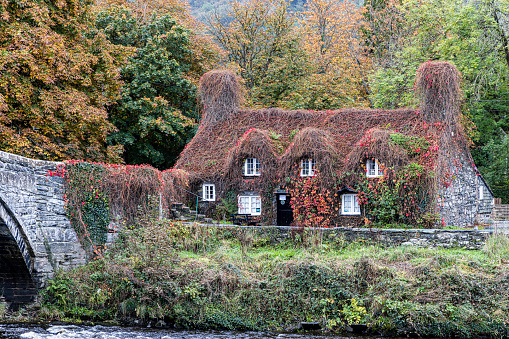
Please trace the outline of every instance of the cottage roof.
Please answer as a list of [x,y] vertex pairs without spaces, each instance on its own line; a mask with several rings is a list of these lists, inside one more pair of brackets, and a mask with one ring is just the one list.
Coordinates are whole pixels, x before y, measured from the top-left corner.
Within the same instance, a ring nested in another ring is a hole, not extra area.
[[323,157],[327,155],[337,162],[337,170],[346,170],[348,163],[348,155],[356,148],[360,149],[369,145],[370,135],[377,131],[384,131],[425,138],[436,135],[439,125],[425,122],[420,116],[419,110],[413,109],[384,110],[362,109],[348,109],[329,111],[288,111],[274,108],[256,110],[240,109],[233,113],[231,119],[211,125],[201,124],[196,135],[180,155],[175,168],[182,169],[202,178],[211,178],[224,175],[227,169],[227,161],[231,155],[251,137],[259,144],[259,139],[265,137],[272,147],[266,150],[253,149],[252,157],[264,151],[270,151],[275,159],[281,161],[319,154]]
[[[427,166],[436,166],[439,161],[438,148],[467,149],[468,145],[460,124],[456,124],[459,111],[459,74],[455,67],[446,62],[428,62],[419,67],[419,77],[416,84],[422,103],[420,108],[385,110],[357,108],[323,111],[268,109],[247,109],[241,107],[241,95],[234,94],[239,90],[232,74],[226,75],[227,71],[214,71],[203,77],[200,92],[204,114],[197,133],[181,154],[174,168],[187,171],[191,181],[216,180],[227,180],[233,169],[237,176],[240,172],[240,164],[245,158],[254,157],[261,159],[263,173],[273,179],[286,177],[299,160],[306,157],[315,159],[318,169],[326,179],[332,180],[348,172],[359,172],[365,159],[378,158],[387,166],[398,167],[407,164],[410,157],[420,155],[419,162]],[[428,149],[413,149],[391,141],[393,134],[398,134],[409,140],[421,140]],[[228,97],[227,104],[221,102]]]

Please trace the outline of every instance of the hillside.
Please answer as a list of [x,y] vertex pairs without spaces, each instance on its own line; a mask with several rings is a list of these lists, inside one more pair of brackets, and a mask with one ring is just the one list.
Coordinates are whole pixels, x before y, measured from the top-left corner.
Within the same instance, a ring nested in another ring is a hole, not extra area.
[[[200,21],[206,23],[209,17],[216,13],[220,16],[224,15],[228,12],[230,0],[189,0],[189,4],[191,8],[193,15]],[[291,10],[294,12],[299,12],[303,11],[305,5],[307,0],[291,0]],[[357,6],[361,6],[365,0],[352,0]],[[239,0],[239,2],[246,2],[243,0]]]

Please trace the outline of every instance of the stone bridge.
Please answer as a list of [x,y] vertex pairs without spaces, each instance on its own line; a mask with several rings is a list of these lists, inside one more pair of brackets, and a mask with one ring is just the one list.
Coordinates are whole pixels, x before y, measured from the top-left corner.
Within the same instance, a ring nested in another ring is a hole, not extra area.
[[32,301],[36,295],[38,288],[42,287],[47,279],[51,278],[56,270],[69,268],[84,264],[86,260],[86,255],[78,241],[76,234],[66,216],[65,205],[63,197],[63,179],[58,176],[47,176],[48,170],[55,171],[59,163],[29,159],[0,151],[0,297],[4,297],[6,301],[15,304],[20,304]]

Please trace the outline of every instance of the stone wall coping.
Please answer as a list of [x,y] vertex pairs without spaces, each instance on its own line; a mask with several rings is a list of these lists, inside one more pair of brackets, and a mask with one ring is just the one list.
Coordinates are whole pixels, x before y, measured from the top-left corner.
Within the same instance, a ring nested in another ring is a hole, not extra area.
[[31,165],[35,167],[50,166],[55,166],[59,165],[64,163],[62,162],[51,161],[43,160],[33,159],[18,155],[1,151],[0,152],[0,160],[10,161],[14,161],[23,162]]
[[[312,230],[331,231],[335,230],[344,231],[349,231],[363,233],[408,233],[412,234],[419,233],[429,234],[458,233],[490,234],[494,233],[494,230],[465,229],[389,229],[367,228],[339,227],[325,228],[307,228]],[[212,224],[201,224],[205,226],[211,226],[227,228],[235,228],[258,229],[273,229],[302,230],[302,228],[293,226],[278,226],[274,225],[262,226],[246,226],[242,225],[220,224]],[[186,224],[192,224],[192,222],[183,222]]]

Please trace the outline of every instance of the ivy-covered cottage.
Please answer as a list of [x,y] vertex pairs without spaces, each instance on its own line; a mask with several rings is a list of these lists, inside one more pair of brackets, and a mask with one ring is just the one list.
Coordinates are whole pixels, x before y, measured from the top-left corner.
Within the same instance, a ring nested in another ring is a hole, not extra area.
[[[357,108],[328,111],[284,110],[275,108],[265,109],[248,109],[240,107],[242,90],[235,76],[227,71],[213,71],[204,75],[200,84],[200,94],[203,107],[203,117],[197,133],[181,154],[172,172],[185,179],[189,191],[198,195],[198,205],[202,212],[209,214],[238,214],[260,223],[283,225],[354,226],[366,225],[374,222],[418,224],[429,227],[436,223],[445,225],[470,226],[489,218],[493,204],[492,192],[473,163],[460,109],[461,97],[459,85],[460,75],[454,66],[446,62],[427,62],[419,68],[415,87],[420,99],[420,108],[381,110]],[[186,195],[181,200],[196,201],[196,197]]]

